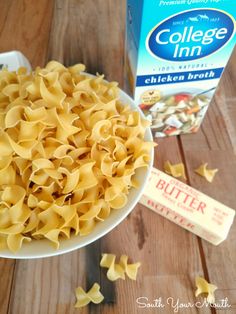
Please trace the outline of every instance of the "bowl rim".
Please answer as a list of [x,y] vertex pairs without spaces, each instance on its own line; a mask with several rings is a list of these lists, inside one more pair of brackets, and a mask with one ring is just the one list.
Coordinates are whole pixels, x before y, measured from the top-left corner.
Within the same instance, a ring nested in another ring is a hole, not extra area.
[[[76,250],[84,247],[96,241],[101,238],[107,234],[121,223],[131,212],[135,207],[139,201],[147,184],[150,173],[153,165],[154,157],[154,147],[152,147],[150,153],[150,160],[143,180],[140,188],[137,195],[133,198],[129,206],[126,211],[120,215],[118,219],[117,219],[107,227],[103,228],[94,236],[93,235],[94,230],[86,236],[81,236],[77,235],[72,237],[78,237],[78,239],[83,239],[82,244],[80,241],[76,244],[68,247],[61,248],[62,241],[64,243],[70,239],[61,240],[59,249],[55,249],[49,242],[46,238],[39,241],[42,243],[46,243],[47,242],[52,251],[47,252],[43,253],[42,252],[32,253],[28,253],[22,252],[27,248],[27,244],[32,245],[34,240],[30,243],[24,243],[22,247],[18,252],[14,253],[8,249],[0,250],[0,258],[19,259],[34,259],[51,257],[69,253]],[[141,109],[137,106],[132,98],[126,93],[122,89],[118,88],[119,92],[119,98],[124,103],[131,105],[131,108],[138,111],[145,120],[145,116]],[[152,133],[150,127],[147,126],[145,136],[147,141],[153,141]],[[85,74],[95,78],[97,76],[87,73]],[[95,229],[97,225],[102,225],[103,222],[99,222],[95,227]]]

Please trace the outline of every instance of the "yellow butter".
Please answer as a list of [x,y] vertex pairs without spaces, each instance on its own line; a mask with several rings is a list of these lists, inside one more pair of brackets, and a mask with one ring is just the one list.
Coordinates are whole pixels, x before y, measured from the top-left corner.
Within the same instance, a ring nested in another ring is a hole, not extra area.
[[235,214],[234,210],[207,196],[201,192],[170,176],[162,172],[157,169],[153,168],[147,185],[139,202],[184,228],[215,245],[219,244],[226,239],[234,218]]

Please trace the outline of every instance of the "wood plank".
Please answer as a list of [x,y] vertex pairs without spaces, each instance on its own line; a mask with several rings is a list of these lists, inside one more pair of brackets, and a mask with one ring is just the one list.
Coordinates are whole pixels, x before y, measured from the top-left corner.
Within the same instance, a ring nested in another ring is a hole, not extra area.
[[[11,296],[11,300],[10,304],[9,313],[40,314],[54,314],[77,313],[79,311],[73,307],[76,301],[75,294],[75,288],[79,286],[85,287],[87,275],[85,271],[86,267],[85,249],[81,249],[69,254],[50,258],[31,260],[24,260],[17,262]],[[80,313],[88,313],[88,309],[84,308]]]
[[1,259],[0,257],[0,314],[4,314],[8,312],[8,307],[11,291],[12,284],[14,271],[15,265],[15,260]]
[[[236,102],[235,79],[235,69],[236,51],[234,51],[228,67],[224,74],[216,95],[208,111],[200,131],[195,135],[186,135],[181,137],[184,155],[187,163],[187,168],[190,175],[190,184],[208,195],[229,206],[236,209],[235,187],[236,183],[236,147],[235,143],[236,135],[235,121],[236,117],[235,102]],[[217,247],[214,246],[204,241],[202,243],[205,260],[211,282],[217,285],[219,289],[216,293],[217,300],[228,297],[231,309],[222,309],[216,310],[216,313],[236,313],[236,252],[235,248],[236,234],[236,224],[234,223],[231,229],[228,239]],[[197,168],[202,162],[208,162],[210,167],[215,168],[219,168],[219,172],[216,176],[212,184],[210,184],[200,177],[193,173],[193,169]]]
[[121,84],[123,81],[123,67],[124,59],[123,54],[124,40],[124,27],[125,1],[113,0],[89,0],[85,1],[67,0],[58,0],[56,1],[49,46],[49,59],[54,59],[64,63],[66,66],[78,63],[83,63],[87,66],[87,71],[94,74],[103,72],[108,80],[116,80]]
[[[47,46],[50,27],[52,10],[53,6],[53,1],[42,0],[37,2],[32,3],[31,1],[10,1],[0,1],[0,51],[18,50],[24,53],[29,59],[33,66],[39,65],[43,65],[47,50]],[[8,313],[8,306],[10,297],[12,297],[11,290],[15,267],[15,261],[7,259],[0,259],[0,313],[3,314]],[[25,290],[24,286],[22,290],[22,296]],[[17,267],[20,262],[17,262]],[[30,22],[30,28],[29,25],[29,20]]]
[[1,1],[0,8],[0,51],[20,50],[29,59],[33,67],[38,66],[44,66],[45,60],[47,54],[48,40],[50,32],[51,20],[54,2],[53,0],[42,0],[33,2],[28,0],[22,0],[16,1],[11,0],[7,1]]

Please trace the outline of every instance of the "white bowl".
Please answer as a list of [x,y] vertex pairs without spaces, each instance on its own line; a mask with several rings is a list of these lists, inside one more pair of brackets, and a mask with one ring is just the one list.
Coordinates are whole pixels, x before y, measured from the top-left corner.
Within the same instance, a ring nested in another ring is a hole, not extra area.
[[[118,209],[113,209],[109,217],[102,222],[98,222],[93,231],[89,235],[83,236],[73,236],[69,239],[61,239],[59,249],[57,250],[53,247],[49,240],[44,239],[42,240],[33,240],[28,243],[23,243],[22,248],[17,253],[13,253],[8,250],[0,250],[0,257],[19,259],[28,259],[49,257],[67,253],[85,246],[97,240],[106,234],[119,224],[128,215],[138,202],[142,194],[144,189],[153,164],[153,160],[154,150],[152,149],[150,153],[150,160],[148,168],[139,168],[135,176],[141,186],[137,189],[132,188],[128,196],[128,201],[125,207]],[[124,103],[128,104],[135,110],[139,111],[144,118],[144,116],[140,109],[135,105],[133,100],[124,92],[120,89],[120,100]],[[145,136],[145,140],[152,141],[152,134],[150,128],[147,128]]]

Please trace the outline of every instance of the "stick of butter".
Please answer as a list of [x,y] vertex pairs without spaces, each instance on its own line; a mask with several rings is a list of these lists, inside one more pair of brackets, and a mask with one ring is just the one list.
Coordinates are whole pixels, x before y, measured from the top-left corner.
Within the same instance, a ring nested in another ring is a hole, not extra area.
[[140,202],[144,205],[184,228],[215,245],[217,245],[227,238],[227,236],[234,219],[235,211],[211,198],[191,187],[154,168],[153,168],[147,185],[141,198]]

